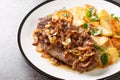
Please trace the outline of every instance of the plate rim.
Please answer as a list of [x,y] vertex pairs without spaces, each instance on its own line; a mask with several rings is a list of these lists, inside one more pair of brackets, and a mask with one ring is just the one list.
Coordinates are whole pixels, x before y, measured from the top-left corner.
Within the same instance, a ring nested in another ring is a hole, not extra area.
[[[34,65],[27,57],[24,52],[21,45],[21,36],[20,38],[21,34],[21,31],[24,24],[27,19],[32,13],[33,12],[39,8],[40,7],[50,2],[54,1],[56,0],[47,0],[39,4],[29,11],[22,20],[18,29],[17,36],[17,41],[19,49],[25,60],[31,67],[39,73],[49,78],[55,80],[53,79],[58,80],[63,80],[65,79],[58,78],[52,75],[48,74]],[[103,80],[114,76],[118,73],[120,72],[120,71],[119,71],[115,73],[106,77],[98,79],[96,80]],[[120,4],[114,1],[110,0],[103,0],[109,2],[119,7],[120,7]]]

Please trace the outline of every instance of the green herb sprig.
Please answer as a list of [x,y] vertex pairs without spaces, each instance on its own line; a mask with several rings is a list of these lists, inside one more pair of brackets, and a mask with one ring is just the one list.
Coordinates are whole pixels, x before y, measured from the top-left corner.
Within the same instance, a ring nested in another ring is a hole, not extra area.
[[83,26],[86,30],[87,29],[90,27],[90,24],[88,23],[84,23]]
[[105,65],[108,63],[108,55],[109,57],[108,52],[107,54],[106,52],[102,54],[101,57],[102,64]]
[[98,19],[99,21],[98,16],[92,16],[90,19],[90,21],[95,22],[93,21],[98,21]]
[[87,10],[86,15],[86,17],[90,17],[93,16],[94,12],[95,14],[95,9],[93,8],[89,8],[91,9]]
[[94,36],[100,35],[102,33],[102,29],[94,28],[92,28],[89,33]]
[[118,17],[113,14],[111,14],[111,17],[119,21],[120,21],[120,17]]
[[94,44],[94,46],[97,50],[104,51],[104,49],[96,44]]
[[63,15],[63,16],[68,18],[69,16],[69,14],[65,13],[61,15]]

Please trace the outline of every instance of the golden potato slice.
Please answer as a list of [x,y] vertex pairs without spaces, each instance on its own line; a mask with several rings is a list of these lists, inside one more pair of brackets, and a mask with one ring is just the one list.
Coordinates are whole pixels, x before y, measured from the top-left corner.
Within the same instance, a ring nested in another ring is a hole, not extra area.
[[100,24],[103,29],[102,34],[102,35],[107,36],[108,36],[108,37],[113,35],[112,29],[111,26],[111,16],[106,12],[108,11],[102,10],[101,9],[100,16]]
[[[84,20],[94,26],[98,26],[99,25],[99,21],[92,21],[90,18],[96,15],[96,10],[94,6],[87,4],[85,6],[85,13]],[[91,11],[92,8],[92,12],[89,12],[87,11]],[[90,13],[88,14],[87,15],[87,12]],[[89,15],[89,17],[87,16],[88,15]],[[91,13],[91,16],[90,14]]]
[[120,38],[120,22],[117,20],[113,18],[111,22],[112,29],[113,33],[113,37],[118,38]]
[[115,48],[108,48],[107,50],[109,55],[110,61],[110,62],[108,63],[113,64],[117,62],[119,58],[119,54],[117,49]]
[[72,22],[73,18],[73,15],[67,10],[59,10],[61,11],[57,11],[53,17],[54,18],[58,20],[58,19],[62,19],[67,21]]
[[68,10],[73,14],[74,17],[79,19],[83,19],[83,18],[85,14],[85,9],[79,6],[75,6],[77,7],[74,7]]
[[98,37],[100,36],[91,36],[94,41],[100,46],[106,46],[108,44],[109,40],[110,39],[104,36]]
[[120,38],[113,38],[111,39],[114,47],[116,47],[120,52]]
[[101,34],[104,36],[110,37],[114,34],[113,33],[112,31],[107,29],[107,28],[101,26],[102,32]]
[[114,19],[112,19],[111,22],[112,26],[111,24],[113,32],[118,33],[120,33],[120,22],[118,20]]
[[74,7],[68,10],[72,13],[72,14],[74,17],[73,21],[73,25],[80,26],[84,23],[83,16],[84,18],[85,13],[85,9],[79,6],[75,7]]

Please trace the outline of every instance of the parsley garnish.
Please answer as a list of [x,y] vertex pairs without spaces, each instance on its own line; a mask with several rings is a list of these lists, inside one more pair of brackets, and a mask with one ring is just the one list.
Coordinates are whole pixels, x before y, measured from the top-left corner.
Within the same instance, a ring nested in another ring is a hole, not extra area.
[[103,29],[93,28],[92,28],[89,33],[94,36],[96,36],[100,34],[101,34],[102,30]]
[[120,34],[117,34],[117,36],[120,36]]
[[105,52],[105,53],[101,55],[101,60],[103,65],[106,65],[108,62],[108,53]]
[[95,31],[94,29],[91,29],[89,33],[92,35],[94,35]]
[[88,23],[84,23],[83,25],[85,29],[88,29],[90,26],[90,24]]
[[102,30],[103,29],[97,29],[97,30],[94,34],[94,36],[101,34]]
[[98,20],[98,16],[93,16],[90,18],[91,19],[89,20],[93,22]]
[[62,15],[65,17],[69,17],[69,14],[65,13]]
[[103,51],[104,49],[96,44],[94,44],[94,47],[98,50]]
[[114,14],[110,14],[112,15],[110,16],[114,18]]
[[120,56],[120,50],[119,52],[119,58]]
[[87,10],[86,15],[86,17],[90,17],[94,14],[95,10],[94,8],[89,8],[91,9]]
[[120,17],[118,17],[113,14],[111,14],[111,17],[119,21],[120,21]]

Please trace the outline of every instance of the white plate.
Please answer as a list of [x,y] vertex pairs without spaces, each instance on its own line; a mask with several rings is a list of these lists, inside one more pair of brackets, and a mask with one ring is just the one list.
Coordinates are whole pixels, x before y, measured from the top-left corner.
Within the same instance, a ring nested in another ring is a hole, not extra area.
[[48,74],[49,75],[62,79],[69,80],[81,80],[79,79],[86,80],[94,80],[104,78],[113,74],[118,73],[116,72],[120,71],[119,64],[120,66],[120,61],[116,64],[106,68],[102,69],[96,69],[92,71],[81,74],[78,72],[71,69],[63,68],[55,66],[54,66],[51,64],[50,64],[49,60],[43,59],[45,58],[40,57],[41,54],[37,52],[36,51],[34,46],[32,45],[33,41],[32,34],[37,25],[38,19],[41,17],[43,17],[50,13],[52,13],[64,7],[66,7],[68,9],[75,6],[84,6],[84,4],[90,4],[96,7],[98,10],[103,9],[107,10],[109,13],[113,13],[117,15],[119,15],[120,13],[120,8],[117,6],[111,3],[101,0],[55,0],[57,1],[52,1],[48,3],[48,1],[39,5],[36,7],[31,11],[28,14],[24,19],[21,24],[19,29],[18,36],[18,41],[19,47],[21,51],[24,56],[32,66],[33,67],[38,70]]

